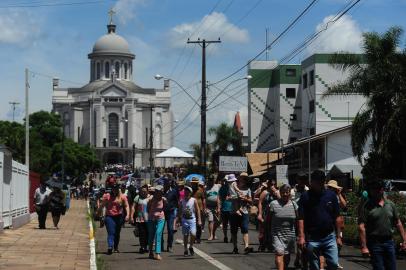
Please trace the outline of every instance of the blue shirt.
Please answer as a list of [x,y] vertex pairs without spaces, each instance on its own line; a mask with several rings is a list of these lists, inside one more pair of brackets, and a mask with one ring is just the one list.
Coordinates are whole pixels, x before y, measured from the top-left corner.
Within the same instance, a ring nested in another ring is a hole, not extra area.
[[335,231],[335,221],[339,213],[339,205],[338,201],[337,196],[332,190],[324,189],[320,194],[313,192],[315,191],[310,190],[303,193],[299,201],[299,207],[298,211],[300,220],[304,220],[304,226],[305,234],[312,240],[316,240],[324,237]]
[[227,195],[228,197],[229,189],[228,185],[222,185],[220,188],[219,192],[219,196],[221,203],[221,211],[224,212],[231,212],[233,209],[232,201],[230,200],[226,200]]
[[175,188],[171,188],[165,193],[164,197],[165,196],[167,200],[167,202],[165,211],[169,211],[178,208],[179,194],[177,189]]

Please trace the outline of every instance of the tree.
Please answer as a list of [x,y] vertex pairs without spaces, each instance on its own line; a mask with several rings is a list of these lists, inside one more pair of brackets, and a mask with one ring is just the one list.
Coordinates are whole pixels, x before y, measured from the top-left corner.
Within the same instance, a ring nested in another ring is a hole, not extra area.
[[[30,115],[30,170],[34,171],[40,174],[45,178],[61,171],[62,149],[62,123],[59,115],[43,111],[39,111]],[[67,176],[76,177],[94,168],[100,167],[101,163],[97,158],[93,149],[88,145],[80,145],[71,140],[65,138],[64,144],[65,150],[65,172]],[[0,143],[4,144],[10,148],[13,153],[13,159],[23,163],[25,159],[25,125],[14,122],[0,121]]]
[[[353,153],[363,165],[363,174],[366,179],[385,178],[395,178],[406,177],[406,72],[406,49],[400,50],[399,43],[404,30],[398,27],[393,27],[383,34],[372,32],[363,34],[363,55],[355,55],[342,52],[334,54],[331,60],[331,65],[338,69],[350,71],[350,75],[346,80],[335,85],[324,93],[324,97],[331,95],[347,95],[360,94],[366,98],[366,103],[357,114],[352,125],[351,141]],[[367,158],[363,157],[363,149],[369,141],[371,150]]]

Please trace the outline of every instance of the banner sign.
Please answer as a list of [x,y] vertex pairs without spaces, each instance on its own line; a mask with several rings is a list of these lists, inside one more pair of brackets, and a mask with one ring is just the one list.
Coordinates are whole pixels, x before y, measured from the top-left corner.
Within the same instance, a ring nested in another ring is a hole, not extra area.
[[276,165],[276,172],[277,182],[278,186],[285,184],[288,184],[288,165]]
[[220,156],[219,159],[219,171],[228,172],[246,172],[247,170],[247,159],[246,157],[232,156]]

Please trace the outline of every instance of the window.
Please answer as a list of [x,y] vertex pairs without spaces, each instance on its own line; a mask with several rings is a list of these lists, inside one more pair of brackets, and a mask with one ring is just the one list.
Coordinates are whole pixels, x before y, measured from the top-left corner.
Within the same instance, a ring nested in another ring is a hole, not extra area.
[[306,73],[304,74],[303,75],[303,83],[302,81],[303,85],[303,89],[306,89],[307,87],[308,82],[307,79],[307,73]]
[[104,69],[105,73],[105,78],[110,78],[110,66],[109,62],[105,62],[105,71]]
[[127,79],[128,77],[128,67],[127,63],[124,63],[124,79]]
[[310,128],[310,135],[315,135],[315,128]]
[[291,77],[295,77],[296,75],[296,69],[288,68],[286,70],[286,76]]
[[313,85],[314,85],[314,78],[315,80],[314,75],[314,70],[311,70],[309,75],[310,79],[309,77],[310,81],[310,86]]
[[289,98],[295,98],[296,96],[296,89],[294,88],[286,88],[286,97]]
[[120,73],[120,64],[121,63],[117,62],[115,64],[115,77],[118,78],[119,78],[119,73],[120,75],[119,71]]
[[110,113],[108,117],[109,124],[108,122],[109,140],[109,146],[111,147],[113,146],[118,147],[119,141],[118,143],[119,128],[119,124],[118,115],[114,113]]
[[297,115],[295,114],[290,114],[290,120],[293,121],[297,120]]
[[309,113],[314,113],[315,109],[315,104],[314,100],[311,100],[309,103]]
[[101,67],[99,62],[97,62],[96,67],[96,79],[100,79],[101,73]]

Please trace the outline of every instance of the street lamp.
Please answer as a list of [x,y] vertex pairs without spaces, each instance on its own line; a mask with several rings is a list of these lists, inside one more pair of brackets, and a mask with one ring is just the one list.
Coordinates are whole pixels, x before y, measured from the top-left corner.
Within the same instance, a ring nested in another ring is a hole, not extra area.
[[248,75],[242,78],[239,78],[230,82],[230,83],[223,88],[223,90],[222,90],[211,100],[207,106],[208,107],[222,94],[233,84],[238,81],[245,80],[249,81],[248,80],[252,79],[252,76],[250,75]]

